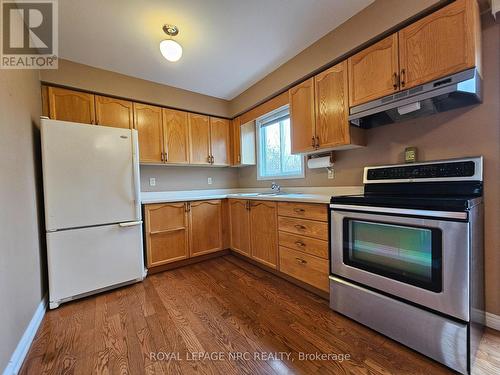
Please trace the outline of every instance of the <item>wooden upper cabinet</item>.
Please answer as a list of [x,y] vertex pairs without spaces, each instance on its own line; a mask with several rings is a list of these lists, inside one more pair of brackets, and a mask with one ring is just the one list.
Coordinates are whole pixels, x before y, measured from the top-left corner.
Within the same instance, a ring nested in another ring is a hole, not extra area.
[[218,251],[223,249],[222,232],[222,202],[219,200],[212,200],[208,201],[198,201],[189,203],[190,252],[191,257]]
[[140,161],[146,163],[161,163],[163,160],[163,149],[162,118],[162,109],[159,107],[137,103],[133,103],[134,113],[134,126],[138,132]]
[[399,90],[398,79],[399,66],[398,63],[398,35],[395,33],[348,58],[349,90],[349,105],[354,106],[391,94]]
[[278,241],[277,218],[277,209],[276,202],[266,201],[252,201],[250,209],[251,243],[251,254],[252,258],[272,268],[278,269]]
[[191,164],[210,164],[210,124],[208,116],[191,113],[189,113],[188,118],[190,142],[189,152]]
[[289,90],[290,115],[291,127],[291,152],[294,154],[313,151],[315,148],[315,121],[314,98],[314,79],[310,78]]
[[169,263],[188,258],[189,256],[187,203],[180,202],[178,203],[165,203],[146,205],[145,208],[146,254],[146,262],[148,267],[153,267]]
[[133,103],[129,101],[108,97],[97,95],[95,97],[96,123],[100,125],[120,128],[133,129]]
[[41,89],[42,109],[42,116],[49,117],[50,119],[49,99],[48,88],[49,87],[45,85],[41,85]]
[[344,61],[314,77],[315,87],[315,105],[317,146],[320,148],[326,148],[349,144],[350,142],[350,125],[348,119],[349,108],[348,99],[348,88],[347,65],[346,61]]
[[230,199],[229,202],[230,228],[230,248],[242,254],[249,256],[251,255],[250,244],[250,221],[249,202],[246,200],[234,199]]
[[164,136],[165,162],[175,164],[189,164],[189,137],[188,114],[187,112],[163,108],[163,132]]
[[238,116],[231,121],[231,165],[237,166],[241,164],[241,133],[240,129],[241,125],[241,118]]
[[476,66],[479,57],[480,39],[480,24],[477,0],[457,0],[441,9],[406,27],[399,32],[399,41],[401,88],[406,89]]
[[212,164],[222,166],[226,166],[230,165],[230,120],[219,118],[214,117],[210,117],[210,147],[212,159]]
[[55,87],[48,87],[49,113],[51,119],[89,124],[95,124],[95,109],[94,96],[93,94]]

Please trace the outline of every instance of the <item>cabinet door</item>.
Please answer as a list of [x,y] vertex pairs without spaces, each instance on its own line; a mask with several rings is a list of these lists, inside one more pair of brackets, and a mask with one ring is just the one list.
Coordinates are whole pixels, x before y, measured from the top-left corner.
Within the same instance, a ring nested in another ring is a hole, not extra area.
[[95,110],[94,95],[88,93],[53,87],[49,87],[48,90],[49,101],[50,119],[90,124],[95,124]]
[[163,148],[162,119],[161,108],[159,107],[138,103],[134,103],[134,125],[138,132],[139,142],[139,146],[140,162],[147,163],[161,163],[163,160]]
[[188,236],[188,220],[186,204],[182,202],[177,203],[153,204],[145,206],[146,245],[147,267],[153,267],[187,258],[189,257]]
[[241,124],[240,117],[237,117],[231,121],[231,137],[232,141],[231,143],[232,155],[231,159],[232,161],[231,165],[237,166],[241,165],[241,135],[240,128]]
[[230,199],[229,202],[230,224],[230,241],[231,249],[245,255],[250,256],[250,216],[248,206],[247,207],[248,201],[244,200]]
[[355,106],[393,93],[399,90],[398,79],[399,66],[398,63],[398,39],[397,32],[367,48],[359,52],[348,59],[349,89],[349,102],[350,106]]
[[230,165],[230,121],[226,119],[210,117],[210,140],[211,148],[212,164],[216,165],[225,166]]
[[477,1],[458,0],[399,31],[399,44],[401,71],[401,87],[406,89],[458,72],[474,67],[476,63],[476,50],[479,46],[480,31]]
[[275,202],[267,201],[251,201],[250,215],[251,235],[251,254],[252,258],[270,267],[277,269],[278,267],[278,249],[277,226],[277,208]]
[[209,158],[210,154],[210,128],[209,117],[207,116],[189,113],[188,117],[189,129],[190,144],[189,148],[191,164],[210,164]]
[[291,137],[291,153],[294,154],[312,151],[315,149],[315,125],[314,102],[314,85],[313,78],[311,78],[289,90],[290,115]]
[[165,163],[181,164],[185,164],[189,163],[189,139],[188,116],[187,112],[168,109],[163,108],[163,131],[164,137]]
[[190,254],[192,257],[222,250],[222,204],[220,200],[211,200],[209,201],[202,201],[190,202],[190,216]]
[[120,128],[133,129],[133,103],[129,101],[96,95],[95,97],[96,111],[96,123],[100,125]]
[[320,148],[329,148],[350,143],[350,135],[348,117],[349,106],[348,101],[347,63],[344,61],[317,75],[315,78],[316,129],[317,143]]

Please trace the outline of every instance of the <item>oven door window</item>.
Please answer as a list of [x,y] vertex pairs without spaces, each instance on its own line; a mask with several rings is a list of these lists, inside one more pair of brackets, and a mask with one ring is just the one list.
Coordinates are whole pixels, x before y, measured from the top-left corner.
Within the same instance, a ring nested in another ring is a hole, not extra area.
[[442,261],[441,230],[434,228],[395,225],[386,223],[359,220],[344,218],[344,263],[353,267],[436,292],[442,292]]

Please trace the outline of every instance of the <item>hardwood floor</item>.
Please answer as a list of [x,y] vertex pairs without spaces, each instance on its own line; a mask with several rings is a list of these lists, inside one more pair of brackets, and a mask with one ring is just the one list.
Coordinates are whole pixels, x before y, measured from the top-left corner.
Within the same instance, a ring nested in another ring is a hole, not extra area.
[[[230,255],[149,276],[144,282],[67,304],[46,314],[20,373],[25,374],[275,374],[441,374],[451,373],[447,368],[385,337],[330,310],[327,301],[238,258]],[[484,374],[500,373],[500,334],[488,330],[484,337],[474,373]],[[333,353],[345,357],[343,361],[313,359],[301,360],[300,353]],[[194,355],[207,352],[213,358],[196,360]],[[229,358],[230,353],[242,352],[242,358]],[[254,353],[265,353],[256,358]]]

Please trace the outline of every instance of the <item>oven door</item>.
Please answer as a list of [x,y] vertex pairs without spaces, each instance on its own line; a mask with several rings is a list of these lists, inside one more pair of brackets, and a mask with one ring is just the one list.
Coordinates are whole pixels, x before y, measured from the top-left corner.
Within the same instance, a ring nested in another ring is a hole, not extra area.
[[384,214],[384,208],[363,207],[363,211],[350,211],[347,205],[341,205],[342,209],[336,209],[336,205],[332,205],[331,218],[331,270],[333,274],[405,300],[454,317],[465,321],[469,319],[469,224],[465,221],[466,213],[452,213],[464,215],[462,220],[449,218],[437,218],[427,211],[411,210],[399,210],[402,216],[398,216],[398,209],[390,208],[391,214]]

